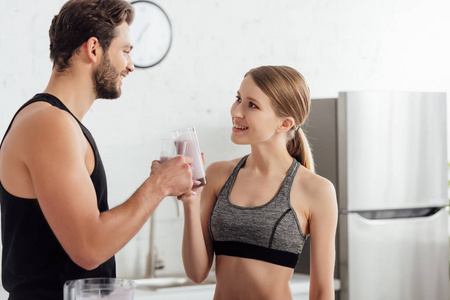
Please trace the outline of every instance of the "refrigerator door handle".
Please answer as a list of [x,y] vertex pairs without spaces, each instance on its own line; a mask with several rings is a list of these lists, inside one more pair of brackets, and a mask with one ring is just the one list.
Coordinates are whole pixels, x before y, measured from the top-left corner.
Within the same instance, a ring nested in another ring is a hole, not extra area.
[[355,213],[366,219],[373,220],[391,219],[414,218],[419,218],[432,216],[439,212],[441,209],[445,209],[445,207],[427,207],[425,208],[421,208],[399,209],[377,210],[360,210],[362,211],[354,210],[356,211],[342,210],[339,212],[342,214],[346,214]]

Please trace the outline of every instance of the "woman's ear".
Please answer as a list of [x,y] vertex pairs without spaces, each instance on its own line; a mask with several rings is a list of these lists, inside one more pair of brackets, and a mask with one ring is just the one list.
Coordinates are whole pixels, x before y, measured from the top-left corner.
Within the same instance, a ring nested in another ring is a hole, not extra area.
[[290,117],[286,117],[282,122],[279,128],[279,132],[286,132],[290,130],[295,124],[294,118]]
[[102,53],[102,48],[97,38],[96,37],[92,37],[88,39],[85,44],[86,49],[89,60],[95,63],[99,61]]

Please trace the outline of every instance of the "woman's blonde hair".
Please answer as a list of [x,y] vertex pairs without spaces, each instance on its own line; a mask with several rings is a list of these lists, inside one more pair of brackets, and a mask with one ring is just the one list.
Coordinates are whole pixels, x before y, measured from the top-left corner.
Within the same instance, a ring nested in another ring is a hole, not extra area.
[[272,104],[275,111],[280,117],[292,117],[295,123],[288,132],[287,145],[287,149],[290,155],[296,159],[304,166],[314,172],[314,163],[310,147],[307,139],[301,127],[309,113],[311,102],[309,89],[303,76],[296,70],[290,67],[284,66],[262,66],[251,70],[244,76],[250,76],[261,90],[272,100]]

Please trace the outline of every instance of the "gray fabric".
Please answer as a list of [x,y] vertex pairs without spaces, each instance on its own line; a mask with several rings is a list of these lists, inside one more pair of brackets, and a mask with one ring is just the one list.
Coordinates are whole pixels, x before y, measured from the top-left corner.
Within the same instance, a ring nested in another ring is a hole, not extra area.
[[261,206],[255,207],[243,207],[235,205],[229,199],[230,193],[240,168],[244,165],[248,155],[241,159],[235,168],[220,192],[210,217],[210,233],[213,241],[221,241],[240,242],[249,244],[293,253],[300,254],[304,245],[306,238],[301,229],[296,215],[290,203],[290,192],[293,180],[298,170],[300,163],[294,159],[292,164],[278,192],[271,201]]

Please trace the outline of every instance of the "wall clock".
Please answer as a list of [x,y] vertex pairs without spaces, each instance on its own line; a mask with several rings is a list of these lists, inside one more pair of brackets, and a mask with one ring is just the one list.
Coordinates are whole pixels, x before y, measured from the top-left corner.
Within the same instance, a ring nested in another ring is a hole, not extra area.
[[156,4],[150,1],[142,0],[131,2],[135,10],[135,17],[130,29],[134,47],[131,53],[131,57],[136,68],[148,68],[156,65],[162,61],[166,56],[171,46],[172,38],[172,30],[170,21],[164,10]]

